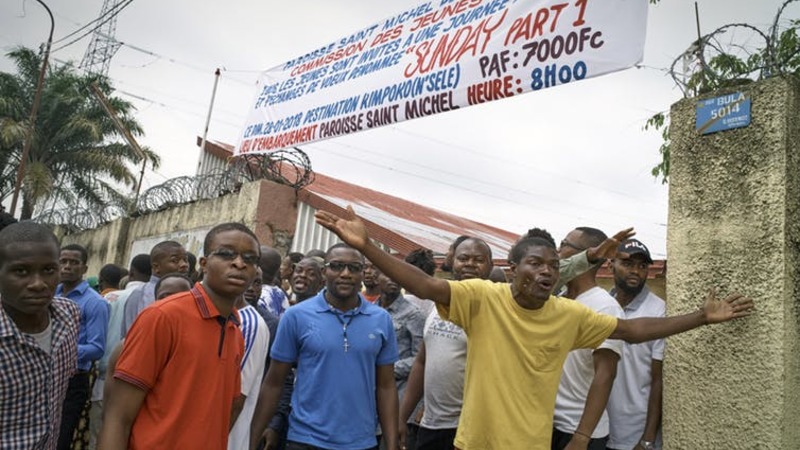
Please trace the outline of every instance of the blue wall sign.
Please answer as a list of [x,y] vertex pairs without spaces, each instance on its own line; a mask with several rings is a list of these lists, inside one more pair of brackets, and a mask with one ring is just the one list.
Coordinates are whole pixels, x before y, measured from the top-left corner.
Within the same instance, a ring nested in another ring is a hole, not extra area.
[[749,96],[739,92],[734,93],[697,102],[696,117],[696,130],[701,134],[708,134],[720,131],[749,126],[751,118],[751,100]]

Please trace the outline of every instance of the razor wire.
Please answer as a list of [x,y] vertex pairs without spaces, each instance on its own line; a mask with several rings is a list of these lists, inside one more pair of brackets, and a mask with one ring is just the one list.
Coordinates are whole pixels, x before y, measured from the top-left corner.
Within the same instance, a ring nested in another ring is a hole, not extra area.
[[77,206],[52,207],[33,218],[37,222],[53,226],[61,226],[71,233],[97,228],[119,218],[140,216],[164,210],[173,207],[198,201],[217,198],[229,194],[239,192],[243,184],[259,180],[267,180],[299,190],[313,183],[314,176],[309,155],[297,148],[274,151],[268,154],[248,154],[230,158],[225,168],[200,175],[176,177],[145,190],[140,196],[134,208],[119,201],[110,201],[99,207]]
[[784,15],[789,5],[800,0],[786,0],[780,7],[770,28],[765,32],[752,25],[744,23],[727,24],[701,37],[673,61],[669,70],[670,75],[686,97],[693,97],[707,90],[748,83],[757,80],[786,75],[789,67],[797,64],[797,59],[800,55],[800,45],[791,53],[787,54],[780,49],[782,33],[789,31],[796,34],[800,27],[800,22],[796,19],[784,19]]

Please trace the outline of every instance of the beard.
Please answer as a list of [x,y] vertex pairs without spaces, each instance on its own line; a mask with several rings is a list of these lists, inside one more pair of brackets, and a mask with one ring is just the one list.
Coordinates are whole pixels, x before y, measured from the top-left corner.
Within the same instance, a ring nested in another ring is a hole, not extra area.
[[631,286],[626,283],[624,279],[615,279],[615,285],[617,289],[632,297],[637,296],[643,289],[645,284],[644,280],[639,284],[635,286]]

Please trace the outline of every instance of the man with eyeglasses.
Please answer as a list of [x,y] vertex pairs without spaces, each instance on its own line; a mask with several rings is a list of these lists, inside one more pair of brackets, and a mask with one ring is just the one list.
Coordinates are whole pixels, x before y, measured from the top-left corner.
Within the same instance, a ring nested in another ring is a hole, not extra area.
[[[613,449],[653,450],[661,448],[660,431],[662,407],[662,364],[665,347],[665,339],[659,339],[638,344],[624,343],[621,358],[618,364],[617,374],[607,406],[610,424],[610,437],[607,447]],[[650,291],[646,285],[648,270],[653,261],[647,247],[640,240],[630,239],[619,244],[618,252],[629,255],[627,259],[613,259],[611,266],[614,275],[615,287],[611,292],[623,310],[625,319],[641,317],[666,317],[665,302]]]
[[204,241],[204,256],[199,259],[204,278],[188,292],[173,295],[144,309],[131,327],[114,370],[114,380],[106,399],[106,412],[97,447],[106,450],[167,448],[172,449],[195,448],[225,450],[232,421],[233,403],[241,394],[241,379],[240,366],[244,353],[244,341],[240,327],[240,317],[235,307],[236,301],[255,280],[260,255],[258,239],[250,229],[239,223],[225,223],[211,228]]
[[[556,398],[551,450],[574,449],[605,450],[609,433],[608,416],[605,412],[609,394],[615,377],[617,365],[622,349],[623,341],[607,339],[594,349],[580,349],[569,352],[563,366]],[[597,285],[596,277],[599,266],[595,265],[588,271],[568,281],[565,297],[600,313],[623,318],[622,310],[613,297]],[[567,234],[558,249],[558,256],[563,260],[604,242],[608,238],[601,230],[589,227],[579,227]]]
[[359,291],[363,277],[364,257],[360,252],[344,244],[336,244],[327,251],[323,273],[325,288],[320,293],[288,309],[281,319],[272,351],[272,361],[262,386],[251,427],[250,449],[254,450],[263,439],[268,422],[276,410],[284,380],[295,363],[297,376],[293,394],[286,450],[353,450],[376,449],[378,444],[375,435],[378,419],[385,436],[393,437],[385,442],[387,450],[397,450],[398,400],[394,376],[394,364],[398,358],[397,344],[391,318],[385,310],[364,300]]

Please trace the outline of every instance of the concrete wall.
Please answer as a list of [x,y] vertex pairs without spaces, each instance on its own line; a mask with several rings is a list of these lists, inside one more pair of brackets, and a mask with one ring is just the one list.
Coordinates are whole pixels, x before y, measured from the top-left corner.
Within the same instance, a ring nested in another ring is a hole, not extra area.
[[[800,355],[798,343],[798,318],[800,221],[800,85],[781,79],[772,79],[737,89],[752,96],[752,121],[749,127],[701,136],[695,130],[695,99],[682,100],[671,107],[671,162],[668,239],[669,268],[667,282],[669,315],[696,310],[708,289],[717,286],[722,295],[738,290],[756,300],[757,314],[740,321],[698,329],[669,339],[665,363],[664,431],[665,449],[800,449]],[[703,96],[708,98],[736,91],[731,89]]]
[[89,253],[89,268],[87,275],[96,275],[101,267],[109,262],[126,266],[137,253],[148,253],[151,247],[162,240],[176,240],[198,256],[202,253],[202,241],[206,233],[216,224],[227,222],[241,222],[251,228],[263,244],[276,247],[279,251],[287,253],[294,233],[297,205],[295,191],[286,186],[263,180],[243,185],[240,191],[214,199],[185,204],[135,218],[120,219],[97,229],[62,236],[62,244],[76,243],[86,246]]

